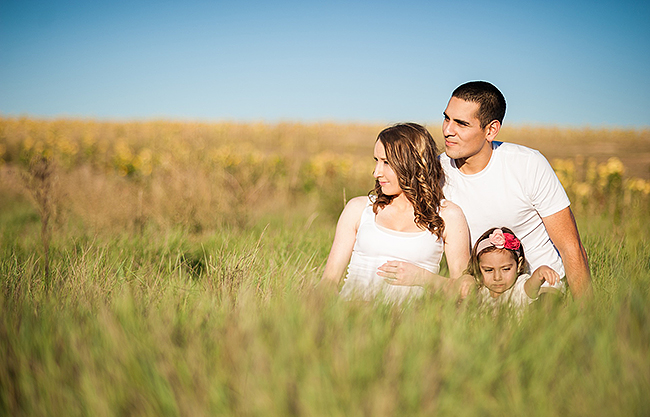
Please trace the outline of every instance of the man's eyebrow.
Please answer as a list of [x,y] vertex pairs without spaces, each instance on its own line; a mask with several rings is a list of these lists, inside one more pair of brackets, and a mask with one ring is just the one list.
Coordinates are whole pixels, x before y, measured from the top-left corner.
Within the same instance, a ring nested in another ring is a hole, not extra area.
[[[470,123],[464,120],[460,119],[452,119],[458,124],[464,126],[469,126],[470,124]],[[443,115],[446,119],[450,119],[450,118],[445,111],[443,111]]]

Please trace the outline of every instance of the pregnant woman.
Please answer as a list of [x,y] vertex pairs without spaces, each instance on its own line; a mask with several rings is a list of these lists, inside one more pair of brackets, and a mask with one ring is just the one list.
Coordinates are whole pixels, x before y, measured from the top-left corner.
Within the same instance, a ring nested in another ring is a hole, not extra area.
[[[375,168],[373,175],[376,180],[374,189],[366,196],[350,199],[338,221],[334,240],[321,282],[338,286],[347,266],[347,274],[340,294],[344,299],[381,300],[398,303],[422,296],[426,288],[436,290],[463,274],[469,259],[469,233],[465,218],[460,208],[443,197],[444,174],[438,158],[435,142],[425,127],[414,123],[393,125],[379,133],[374,149]],[[438,274],[443,252],[446,256],[450,277],[446,278]]]

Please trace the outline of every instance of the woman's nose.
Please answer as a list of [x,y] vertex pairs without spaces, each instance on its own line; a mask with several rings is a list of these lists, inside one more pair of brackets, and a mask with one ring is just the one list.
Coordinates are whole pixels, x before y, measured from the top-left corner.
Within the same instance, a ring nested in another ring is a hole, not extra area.
[[381,163],[377,163],[373,172],[373,176],[376,178],[380,177],[382,175],[381,168]]

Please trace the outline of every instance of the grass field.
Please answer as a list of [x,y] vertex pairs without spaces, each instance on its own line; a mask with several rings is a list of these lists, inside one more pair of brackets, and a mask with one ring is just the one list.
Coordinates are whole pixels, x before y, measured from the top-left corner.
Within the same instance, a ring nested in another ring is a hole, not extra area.
[[[366,193],[372,185],[372,144],[382,126],[319,124],[219,124],[12,119],[0,118],[0,415],[29,416],[324,415],[356,416],[415,415],[646,416],[650,414],[650,168],[650,131],[505,128],[501,138],[539,148],[548,156],[571,198],[592,271],[595,298],[581,305],[569,298],[559,305],[534,307],[519,323],[505,314],[494,317],[479,314],[473,302],[460,305],[434,294],[403,308],[343,302],[316,287],[332,240],[336,220],[346,198]],[[440,128],[430,127],[436,140]]]

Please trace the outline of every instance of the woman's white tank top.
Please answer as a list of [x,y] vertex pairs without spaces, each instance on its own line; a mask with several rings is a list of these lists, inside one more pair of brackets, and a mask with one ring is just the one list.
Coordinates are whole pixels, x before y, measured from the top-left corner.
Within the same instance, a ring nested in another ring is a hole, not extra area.
[[381,297],[390,302],[400,303],[408,299],[421,296],[424,292],[423,288],[418,286],[399,286],[386,283],[383,277],[377,275],[378,267],[390,260],[404,261],[411,263],[435,273],[439,273],[439,266],[444,250],[444,241],[428,231],[416,232],[400,232],[377,225],[370,198],[367,207],[363,210],[346,278],[340,294],[345,299],[358,299],[369,300]]

